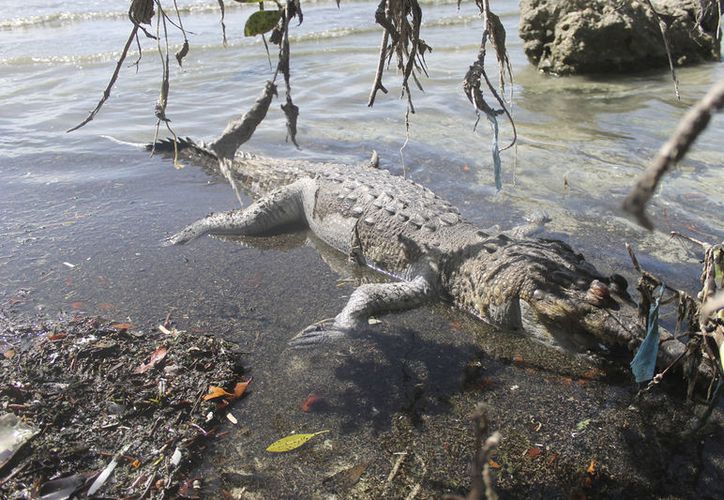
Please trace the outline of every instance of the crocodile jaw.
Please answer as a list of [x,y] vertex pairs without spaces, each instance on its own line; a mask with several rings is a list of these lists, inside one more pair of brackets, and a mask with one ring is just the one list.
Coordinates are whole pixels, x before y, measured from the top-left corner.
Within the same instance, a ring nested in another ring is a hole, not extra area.
[[644,332],[639,320],[636,306],[629,300],[612,293],[603,303],[591,304],[585,292],[567,289],[555,294],[538,290],[527,300],[521,300],[522,323],[525,329],[537,337],[551,340],[555,343],[570,349],[579,350],[600,349],[602,344],[616,344],[632,350],[640,343]]

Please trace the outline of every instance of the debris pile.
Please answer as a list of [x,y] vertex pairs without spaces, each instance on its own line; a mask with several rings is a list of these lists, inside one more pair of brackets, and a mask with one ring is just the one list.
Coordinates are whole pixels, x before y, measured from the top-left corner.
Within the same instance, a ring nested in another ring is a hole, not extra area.
[[150,332],[143,332],[126,323],[112,323],[96,318],[75,318],[67,321],[29,325],[19,330],[0,332],[0,336],[11,339],[13,345],[3,343],[0,362],[0,497],[7,498],[68,498],[72,495],[97,495],[108,497],[199,498],[201,485],[200,479],[188,477],[197,450],[217,434],[222,421],[235,421],[228,404],[243,395],[251,379],[243,379],[238,350],[233,344],[214,337],[194,336],[162,325]]

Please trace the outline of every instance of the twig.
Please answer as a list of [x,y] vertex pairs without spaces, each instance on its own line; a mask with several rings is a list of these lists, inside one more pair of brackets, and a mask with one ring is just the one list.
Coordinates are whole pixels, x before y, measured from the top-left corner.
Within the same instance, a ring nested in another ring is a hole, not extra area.
[[382,496],[384,496],[389,488],[390,484],[397,474],[401,466],[408,454],[408,452],[406,451],[401,453],[389,474],[387,478],[382,492]]
[[389,40],[389,32],[384,29],[379,51],[379,58],[374,81],[372,89],[370,93],[367,105],[369,107],[373,107],[378,89],[387,95],[388,91],[382,83],[382,76],[383,76],[387,45]]
[[671,231],[670,234],[672,237],[676,237],[690,242],[701,246],[704,251],[708,250],[711,246],[709,243],[702,241],[687,235],[685,235],[676,231]]
[[473,457],[471,463],[471,489],[466,500],[481,500],[485,498],[489,500],[497,500],[498,496],[493,487],[490,472],[490,468],[488,462],[490,453],[497,445],[500,439],[500,435],[497,431],[485,439],[488,429],[487,412],[483,404],[479,404],[476,409],[472,417],[475,427],[475,445]]
[[96,106],[95,109],[90,112],[87,118],[77,125],[67,130],[66,133],[74,131],[82,127],[94,119],[95,115],[99,112],[101,108],[111,95],[111,90],[117,79],[122,65],[125,59],[130,46],[137,34],[139,28],[139,24],[135,24],[130,34],[115,68],[114,72],[106,88],[102,97]]
[[724,79],[722,79],[708,91],[706,95],[694,106],[687,113],[680,121],[675,131],[666,143],[662,146],[654,160],[644,172],[639,179],[624,201],[622,207],[625,211],[634,216],[638,223],[652,231],[653,225],[645,213],[645,208],[664,174],[685,155],[698,136],[707,126],[713,113],[721,110],[724,105]]
[[4,478],[0,480],[0,486],[8,482],[27,468],[31,463],[30,460],[22,465],[17,467],[16,469],[12,471],[9,475]]
[[662,36],[667,57],[674,86],[674,93],[677,99],[680,100],[679,85],[675,70],[672,56],[669,44],[668,35],[668,27],[652,4],[650,0],[644,0],[653,13],[656,19]]
[[223,47],[227,47],[226,27],[225,24],[224,20],[225,16],[225,7],[223,1],[224,0],[217,0],[219,5],[221,14],[220,23],[222,30],[222,37]]

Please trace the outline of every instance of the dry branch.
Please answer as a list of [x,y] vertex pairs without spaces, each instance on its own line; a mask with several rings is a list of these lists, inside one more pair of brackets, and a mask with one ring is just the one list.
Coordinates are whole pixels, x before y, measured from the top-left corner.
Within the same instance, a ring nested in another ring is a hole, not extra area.
[[129,36],[119,59],[117,63],[113,74],[100,100],[96,106],[83,121],[65,132],[72,132],[82,127],[94,119],[95,116],[100,110],[111,94],[111,90],[117,79],[121,68],[131,44],[135,38],[139,29],[139,25],[135,24]]
[[219,159],[233,159],[238,148],[251,137],[257,127],[265,117],[270,105],[273,96],[277,95],[276,85],[272,81],[268,81],[260,94],[251,109],[240,118],[229,122],[221,136],[213,142],[209,144],[209,148],[216,153]]
[[645,213],[645,208],[664,174],[685,155],[698,136],[707,126],[713,113],[721,110],[724,105],[724,80],[721,80],[709,90],[707,94],[694,106],[687,113],[680,121],[675,131],[666,143],[662,146],[654,160],[641,176],[634,187],[623,202],[623,209],[635,217],[638,223],[652,231],[653,225]]

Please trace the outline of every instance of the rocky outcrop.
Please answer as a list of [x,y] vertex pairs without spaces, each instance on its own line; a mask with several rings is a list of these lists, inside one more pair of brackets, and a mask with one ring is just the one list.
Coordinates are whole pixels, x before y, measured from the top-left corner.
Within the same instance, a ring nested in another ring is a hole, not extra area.
[[[544,71],[556,74],[576,74],[632,71],[669,65],[657,18],[646,2],[634,0],[521,0],[521,14],[520,35],[523,40],[525,53],[531,62]],[[720,42],[717,36],[719,11],[716,0],[653,0],[654,7],[668,27],[668,35],[674,63],[678,66],[706,61],[718,61],[720,57]]]

